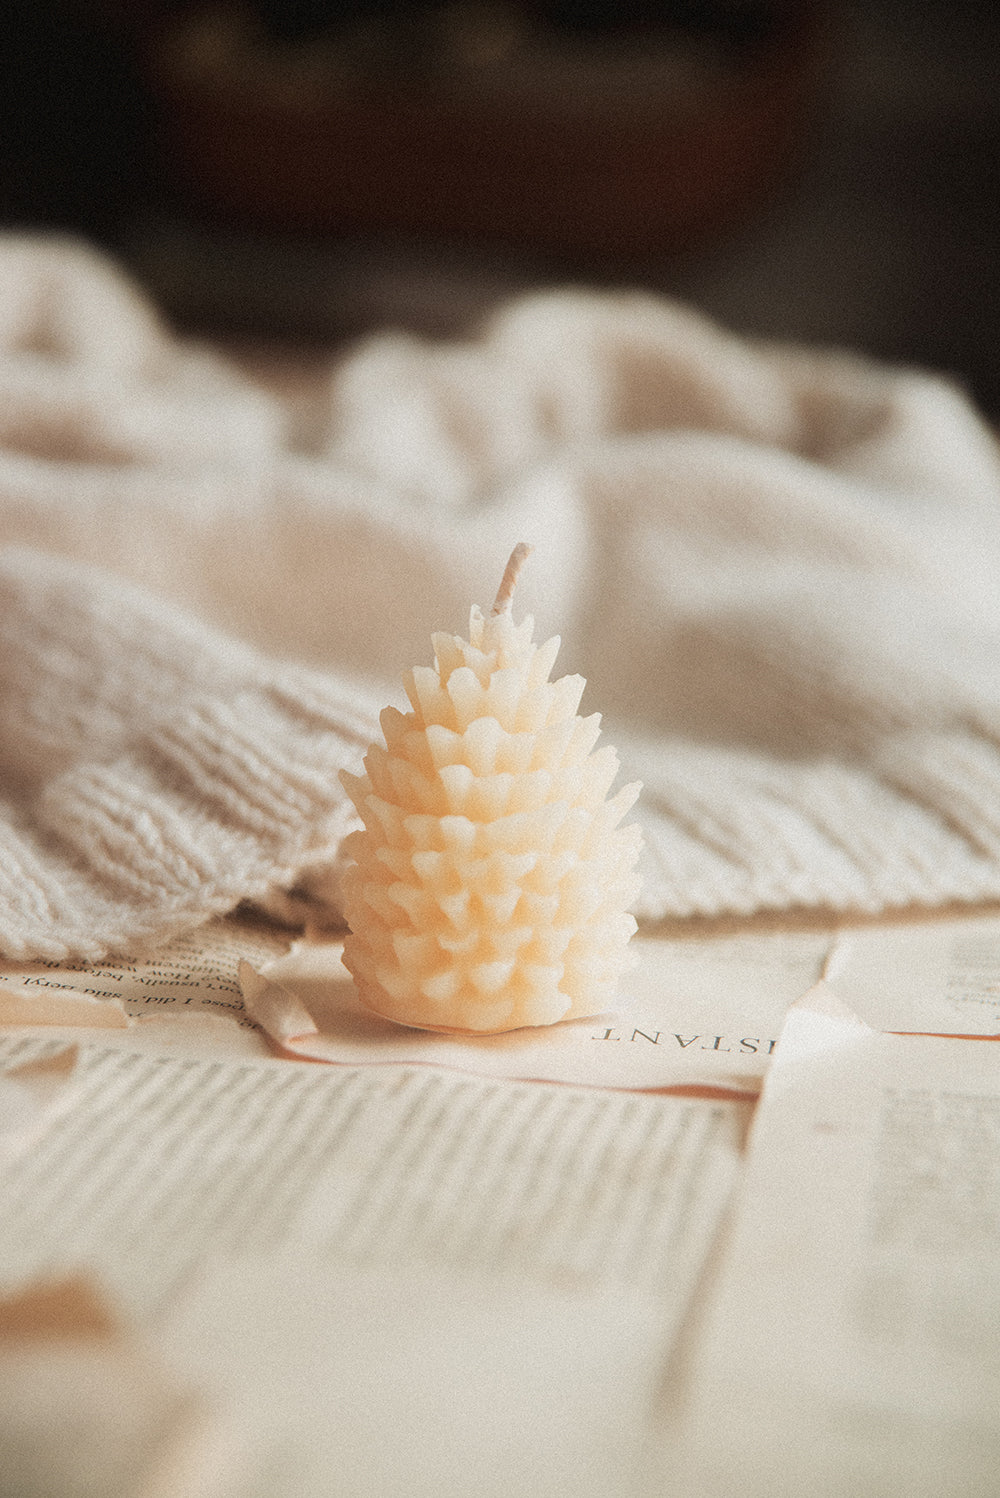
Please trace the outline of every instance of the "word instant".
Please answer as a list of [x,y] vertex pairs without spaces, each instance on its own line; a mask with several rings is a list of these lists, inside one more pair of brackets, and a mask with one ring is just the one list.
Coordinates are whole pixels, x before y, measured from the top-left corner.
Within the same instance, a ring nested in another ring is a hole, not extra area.
[[646,1032],[635,1028],[629,1032],[608,1028],[591,1036],[594,1040],[611,1042],[646,1043],[670,1047],[677,1046],[685,1050],[691,1048],[726,1053],[772,1055],[777,1042],[773,1039],[767,1040],[754,1037],[737,1038],[720,1035],[688,1035],[656,1031]]

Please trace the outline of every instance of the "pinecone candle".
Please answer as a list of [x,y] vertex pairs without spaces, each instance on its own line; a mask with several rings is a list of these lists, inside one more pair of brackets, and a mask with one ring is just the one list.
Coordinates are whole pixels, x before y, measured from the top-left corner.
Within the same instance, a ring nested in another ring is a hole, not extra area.
[[636,783],[607,798],[620,764],[613,747],[595,749],[601,715],[576,716],[585,681],[579,675],[548,681],[560,640],[532,644],[533,619],[513,624],[511,602],[516,576],[530,548],[521,543],[513,552],[489,618],[472,607],[469,640],[445,633],[434,634],[435,666],[414,668],[403,681],[413,709],[404,714],[389,706],[380,717],[386,745],[370,747],[363,776],[341,775],[365,825],[344,844],[355,861],[344,879],[345,912],[350,929],[343,955],[365,1007],[405,1025],[449,1032],[488,1033],[593,1015],[611,1006],[620,974],[634,965],[627,948],[636,923],[627,910],[640,887],[634,868],[642,840],[638,826],[618,827],[640,791]]

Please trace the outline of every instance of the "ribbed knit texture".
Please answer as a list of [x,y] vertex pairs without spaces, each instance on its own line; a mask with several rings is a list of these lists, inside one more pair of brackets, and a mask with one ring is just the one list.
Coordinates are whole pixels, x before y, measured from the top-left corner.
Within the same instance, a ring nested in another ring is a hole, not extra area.
[[[646,785],[634,815],[645,832],[640,918],[813,907],[862,912],[1000,897],[1000,475],[995,440],[961,393],[940,378],[844,356],[746,344],[665,299],[552,292],[508,305],[468,344],[430,345],[397,334],[372,338],[318,376],[311,420],[213,353],[180,344],[114,265],[75,243],[0,236],[0,587],[0,949],[9,956],[86,957],[138,949],[250,897],[297,910],[291,890],[337,905],[337,848],[351,822],[337,776],[375,735],[373,708],[400,699],[398,682],[435,630],[461,630],[471,601],[488,597],[515,540],[535,546],[518,595],[542,636],[562,635],[561,669],[588,677],[582,711],[601,711],[628,778]],[[368,698],[349,683],[362,675],[377,686]]]
[[336,777],[340,766],[358,764],[376,721],[364,711],[354,690],[295,666],[276,668],[251,651],[181,617],[136,587],[65,561],[11,548],[0,554],[0,615],[5,625],[0,670],[0,752],[7,803],[0,808],[0,936],[7,956],[58,959],[133,952],[252,898],[264,904],[296,884],[328,878],[344,834],[358,823]]

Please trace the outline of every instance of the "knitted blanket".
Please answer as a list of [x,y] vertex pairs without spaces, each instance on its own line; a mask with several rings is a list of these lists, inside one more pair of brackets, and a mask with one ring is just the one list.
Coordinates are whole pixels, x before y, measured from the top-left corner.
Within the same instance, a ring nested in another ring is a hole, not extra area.
[[435,345],[387,332],[330,361],[313,421],[214,353],[177,341],[116,266],[75,242],[7,237],[0,242],[0,944],[7,957],[82,958],[136,951],[250,899],[286,916],[338,909],[338,845],[353,821],[335,772],[354,768],[406,666],[431,660],[431,630],[464,630],[471,602],[488,606],[513,543],[534,544],[514,611],[534,613],[537,635],[562,634],[559,669],[588,677],[583,710],[605,713],[605,736],[645,788],[638,810],[646,836],[640,918],[817,907],[852,913],[1000,897],[1000,467],[993,438],[963,395],[943,379],[836,354],[744,343],[669,300],[557,291],[507,305],[468,343]]

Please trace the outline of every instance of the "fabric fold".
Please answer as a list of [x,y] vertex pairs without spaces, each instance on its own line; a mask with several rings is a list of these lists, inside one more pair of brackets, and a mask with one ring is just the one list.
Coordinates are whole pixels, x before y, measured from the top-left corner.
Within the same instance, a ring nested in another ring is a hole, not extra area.
[[309,440],[287,394],[250,379],[236,364],[175,338],[125,275],[86,246],[27,236],[0,236],[0,636],[0,948],[10,956],[91,957],[158,941],[249,898],[296,919],[309,907],[338,911],[338,846],[351,821],[337,777],[377,734],[375,708],[400,700],[400,673],[430,659],[433,630],[463,630],[471,603],[489,604],[515,541],[535,547],[517,599],[540,635],[561,634],[560,670],[588,678],[583,711],[604,713],[606,739],[621,748],[624,779],[643,779],[644,920],[807,908],[868,912],[1000,898],[1000,463],[995,438],[960,389],[931,373],[881,366],[860,357],[742,340],[663,297],[552,290],[505,305],[468,340],[439,344],[388,331],[345,351],[315,376]]
[[129,954],[252,899],[268,904],[273,894],[326,874],[356,816],[338,780],[339,769],[354,767],[377,730],[375,711],[354,686],[292,666],[282,667],[166,608],[132,585],[64,560],[11,549],[0,555],[0,595],[6,648],[0,672],[0,775],[19,794],[0,824],[0,946],[9,957],[95,958],[110,952]]

